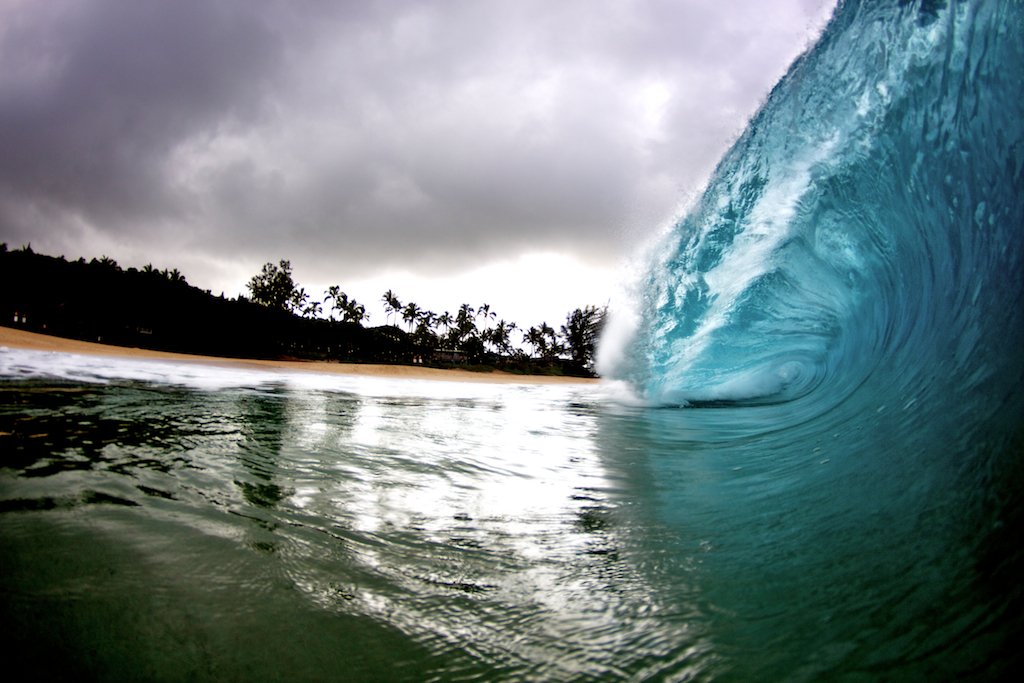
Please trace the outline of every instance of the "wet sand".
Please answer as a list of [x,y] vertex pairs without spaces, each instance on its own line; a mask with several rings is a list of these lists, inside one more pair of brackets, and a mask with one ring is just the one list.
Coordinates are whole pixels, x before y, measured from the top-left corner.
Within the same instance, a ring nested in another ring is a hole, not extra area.
[[533,375],[521,375],[497,371],[481,372],[453,369],[441,369],[407,365],[359,364],[323,361],[237,359],[183,354],[101,344],[51,336],[0,326],[0,348],[5,347],[78,354],[115,356],[128,358],[153,359],[251,369],[282,370],[382,377],[493,383],[537,384],[575,384],[598,383],[597,379]]

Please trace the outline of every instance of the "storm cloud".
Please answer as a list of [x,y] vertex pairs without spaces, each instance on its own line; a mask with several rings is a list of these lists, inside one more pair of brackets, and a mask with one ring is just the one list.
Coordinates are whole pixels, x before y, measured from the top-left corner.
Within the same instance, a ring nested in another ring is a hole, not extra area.
[[559,251],[606,263],[670,216],[684,197],[694,192],[785,68],[814,38],[832,9],[827,0],[573,2],[276,2],[272,1],[0,0],[0,241],[75,257],[105,253],[136,266],[148,261],[180,267],[203,286],[221,287],[258,263],[285,257],[316,278],[359,277],[387,267],[450,271],[516,253]]

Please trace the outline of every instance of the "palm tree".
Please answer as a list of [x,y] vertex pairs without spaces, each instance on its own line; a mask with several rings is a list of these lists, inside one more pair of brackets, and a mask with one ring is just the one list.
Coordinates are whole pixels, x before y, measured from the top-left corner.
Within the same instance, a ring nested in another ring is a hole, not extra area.
[[288,303],[289,309],[292,313],[300,313],[306,309],[309,297],[304,288],[299,287],[293,290],[291,297]]
[[352,322],[357,324],[361,324],[363,320],[370,318],[366,311],[365,306],[359,303],[353,298],[348,300],[348,303],[345,309],[344,314],[343,322]]
[[365,319],[369,318],[364,306],[340,290],[340,286],[333,285],[328,288],[324,301],[332,300],[332,311],[338,311],[341,315],[342,322],[352,322],[359,324]]
[[437,317],[436,324],[445,326],[445,332],[446,336],[447,336],[454,321],[453,317],[451,315],[447,310],[441,315]]
[[532,326],[523,335],[523,342],[530,345],[534,348],[534,356],[543,356],[546,352],[546,340],[538,327]]
[[398,313],[402,308],[402,304],[390,289],[383,295],[382,299],[385,305],[385,310],[388,320],[394,314]]
[[417,304],[410,302],[402,309],[402,318],[409,326],[410,333],[411,332],[413,323],[418,319],[421,312],[420,308]]
[[545,321],[538,327],[531,327],[524,336],[524,341],[534,347],[535,355],[545,360],[551,360],[562,352],[562,348],[557,339],[555,331]]
[[541,331],[549,341],[549,349],[550,357],[553,358],[564,352],[564,347],[559,341],[556,331],[545,322],[541,326]]
[[338,309],[338,302],[339,294],[341,294],[340,286],[336,285],[332,285],[327,288],[326,295],[323,300],[324,304],[331,300],[332,304],[331,312],[329,314],[330,320],[334,320],[333,312]]
[[493,345],[498,353],[506,356],[511,355],[511,334],[518,326],[512,322],[507,322],[502,319],[495,326],[484,333],[485,341]]
[[476,326],[473,317],[474,309],[464,302],[460,307],[455,319],[455,324],[459,339],[460,340],[468,336],[476,331]]
[[477,309],[477,316],[482,317],[485,321],[489,318],[492,320],[496,318],[496,313],[492,311],[489,304],[483,303]]
[[420,326],[424,327],[428,331],[433,332],[433,327],[435,326],[438,316],[433,312],[428,310],[426,311],[421,311],[419,315]]

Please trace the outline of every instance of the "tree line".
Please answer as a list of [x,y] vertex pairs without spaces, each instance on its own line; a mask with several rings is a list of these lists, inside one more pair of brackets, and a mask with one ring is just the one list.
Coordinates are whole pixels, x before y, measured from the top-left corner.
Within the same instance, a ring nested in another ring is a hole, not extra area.
[[0,249],[0,323],[81,339],[157,349],[237,357],[324,359],[354,362],[416,363],[441,367],[498,368],[514,372],[592,376],[596,343],[604,322],[605,310],[594,306],[574,309],[557,329],[546,322],[524,329],[499,317],[489,304],[461,304],[454,313],[429,311],[410,301],[402,301],[391,289],[381,296],[386,316],[385,324],[370,328],[366,307],[335,285],[316,298],[294,281],[289,260],[266,264],[247,283],[248,296],[230,298],[191,286],[177,269],[160,270],[151,265],[123,269],[111,258],[69,260],[35,253],[30,245],[10,251],[4,243]]
[[[521,330],[517,323],[504,320],[486,302],[474,307],[468,303],[461,304],[454,314],[447,311],[439,314],[422,308],[413,301],[404,302],[390,288],[381,297],[388,325],[397,328],[398,318],[404,323],[418,359],[457,358],[476,363],[523,363],[539,361],[551,364],[563,360],[571,361],[572,369],[592,374],[596,343],[604,324],[605,310],[592,306],[576,309],[567,315],[565,322],[557,331],[546,322]],[[328,319],[360,325],[369,318],[365,306],[346,294],[339,285],[330,286],[319,300],[312,297],[294,281],[289,260],[282,260],[276,264],[269,262],[246,284],[252,301],[270,308],[309,318],[327,315]],[[533,350],[529,354],[513,341],[520,334],[521,342]]]

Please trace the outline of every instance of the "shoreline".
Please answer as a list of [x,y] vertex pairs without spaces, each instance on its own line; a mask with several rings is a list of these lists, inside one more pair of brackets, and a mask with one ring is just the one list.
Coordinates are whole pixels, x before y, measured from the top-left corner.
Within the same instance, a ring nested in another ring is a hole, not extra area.
[[443,381],[509,384],[597,384],[600,380],[595,378],[537,375],[522,375],[498,371],[484,372],[405,365],[347,363],[332,361],[275,360],[241,359],[196,355],[117,346],[52,336],[0,325],[0,347],[63,353],[179,362],[271,371],[280,370],[330,374]]

